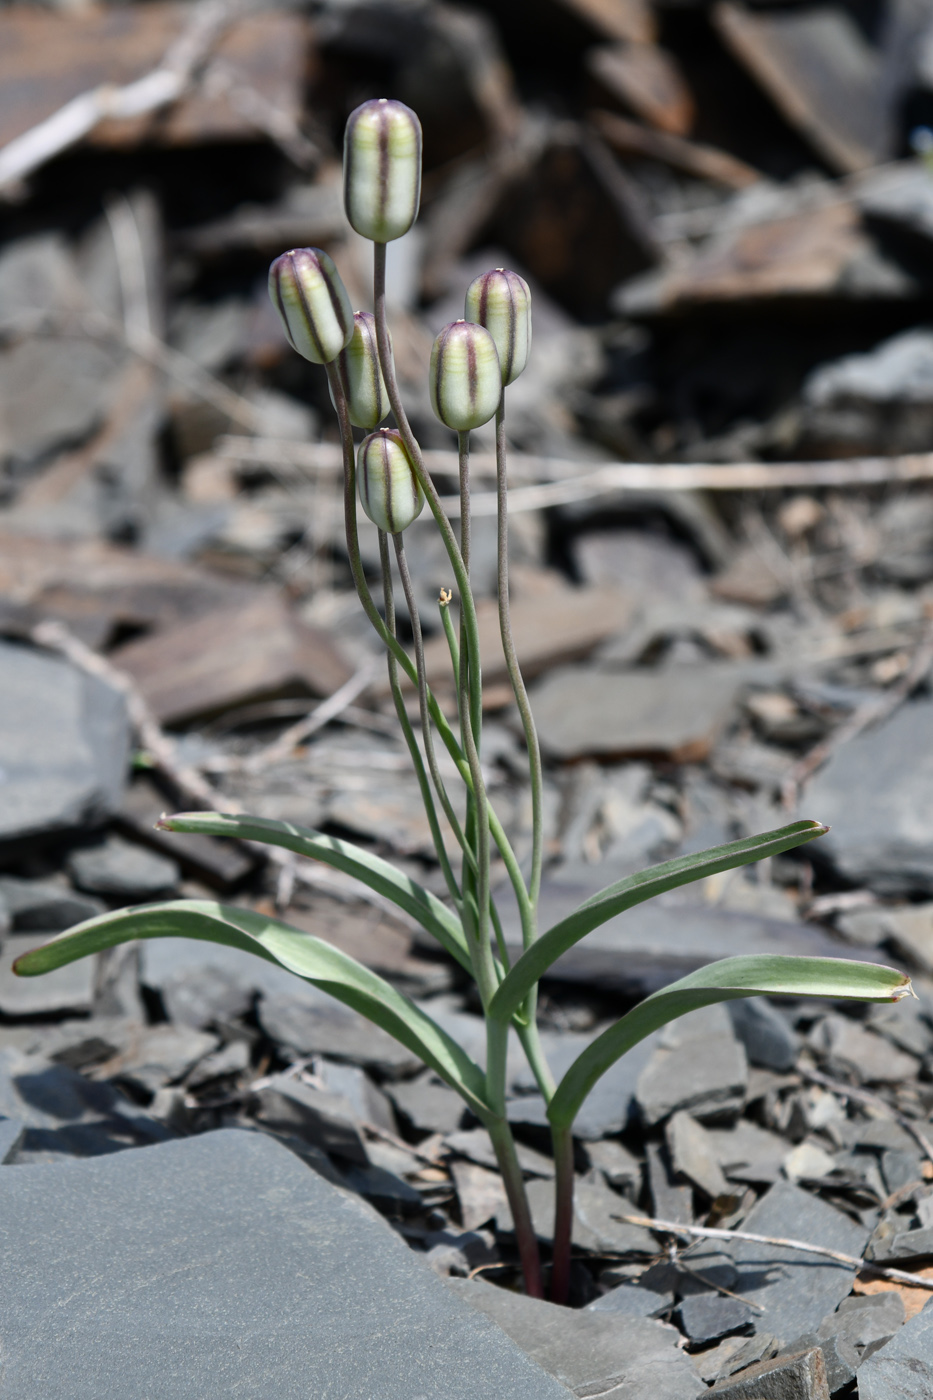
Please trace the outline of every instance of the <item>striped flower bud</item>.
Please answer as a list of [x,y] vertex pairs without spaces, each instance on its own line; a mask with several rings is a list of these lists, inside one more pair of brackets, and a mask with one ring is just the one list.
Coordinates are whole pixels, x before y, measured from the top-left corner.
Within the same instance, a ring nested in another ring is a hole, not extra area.
[[350,421],[354,426],[367,430],[373,430],[389,412],[388,396],[379,364],[374,316],[368,312],[357,312],[354,316],[354,330],[350,342],[337,357],[336,370],[346,398]]
[[422,510],[424,498],[400,434],[393,429],[382,429],[367,436],[360,446],[358,456],[358,479],[361,502],[366,515],[382,530],[391,534],[400,533],[414,521]]
[[531,294],[527,283],[515,272],[499,268],[480,275],[470,284],[465,297],[465,317],[485,327],[493,337],[498,352],[503,386],[508,386],[521,374],[526,365],[531,347]]
[[333,261],[326,252],[312,247],[285,252],[272,263],[269,274],[269,291],[272,302],[279,314],[289,342],[298,353],[313,363],[324,364],[334,360],[349,342],[354,330],[353,315],[344,285]]
[[461,320],[446,325],[434,341],[430,365],[430,391],[432,406],[437,417],[448,427],[458,431],[467,431],[485,424],[496,413],[502,393],[502,380],[496,344],[490,332],[480,325]]
[[346,125],[344,143],[344,202],[348,221],[358,233],[374,242],[385,243],[400,237],[409,230],[417,217],[420,204],[422,153],[422,132],[418,116],[403,103],[394,100],[376,99],[364,103],[352,112]]

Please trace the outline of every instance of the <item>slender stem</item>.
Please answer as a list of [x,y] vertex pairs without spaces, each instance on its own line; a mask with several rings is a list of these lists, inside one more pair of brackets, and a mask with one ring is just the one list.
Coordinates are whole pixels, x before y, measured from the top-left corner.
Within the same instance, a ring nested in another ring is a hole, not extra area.
[[[398,719],[413,763],[438,860],[454,905],[462,915],[463,903],[461,893],[448,858],[433,799],[417,742],[405,706],[398,675],[398,664],[393,653],[387,650],[387,661],[390,687]],[[394,600],[387,537],[384,531],[379,531],[380,558],[382,566],[384,601],[388,631],[394,636],[396,631]]]
[[544,1297],[538,1246],[513,1137],[508,1123],[504,1117],[490,1117],[485,1123],[495,1151],[513,1218],[516,1237],[527,1296],[537,1298]]
[[545,1102],[549,1103],[556,1090],[556,1083],[543,1051],[536,1022],[534,1018],[526,1024],[516,1022],[516,1028],[528,1062]]
[[454,810],[438,767],[430,720],[425,672],[424,650],[420,619],[402,534],[398,533],[393,536],[397,564],[411,621],[418,679],[418,689],[423,742],[429,770],[442,807],[465,857],[475,866],[475,858],[467,846],[459,821]]
[[568,1128],[552,1129],[552,1135],[556,1177],[555,1215],[550,1296],[552,1302],[566,1305],[569,1293],[572,1227],[573,1223],[574,1159],[572,1131]]
[[[470,707],[470,718],[478,753],[481,749],[482,699],[481,658],[478,652],[474,655],[468,655],[468,639],[466,635],[466,610],[461,606],[461,657],[460,676],[461,690],[469,693]],[[469,454],[470,450],[470,432],[459,432],[458,437],[459,481],[460,499],[460,548],[468,581],[470,581],[471,557],[471,499]]]
[[[508,562],[508,509],[505,419],[505,393],[504,389],[496,417],[498,608],[501,640],[509,677],[520,715],[528,753],[532,803],[532,857],[529,892],[532,907],[536,911],[540,892],[543,852],[543,772],[540,747],[535,724],[514,645],[510,612]],[[536,934],[534,930],[531,935],[532,941]]]

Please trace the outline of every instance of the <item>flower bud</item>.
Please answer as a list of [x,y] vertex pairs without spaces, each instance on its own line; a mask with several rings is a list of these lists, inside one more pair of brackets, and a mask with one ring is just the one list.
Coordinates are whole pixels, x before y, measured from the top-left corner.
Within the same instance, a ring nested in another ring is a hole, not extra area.
[[480,325],[461,320],[446,325],[434,341],[430,365],[430,391],[432,406],[437,417],[448,427],[458,431],[467,431],[485,424],[497,411],[502,392],[502,380],[496,344],[490,332]]
[[347,122],[344,141],[344,203],[348,221],[358,233],[374,242],[385,243],[400,237],[409,230],[417,217],[420,205],[422,150],[422,132],[418,116],[402,102],[385,99],[374,99],[363,104],[352,112]]
[[285,252],[272,263],[269,274],[269,297],[279,313],[289,343],[298,353],[313,363],[324,364],[334,360],[349,342],[354,330],[353,315],[344,285],[330,255],[320,249],[304,248]]
[[366,515],[382,530],[391,534],[400,533],[414,521],[423,509],[424,497],[400,434],[393,429],[383,429],[369,435],[360,446],[358,456],[358,479],[361,502]]
[[531,294],[527,283],[515,272],[499,268],[480,275],[470,284],[465,297],[465,317],[489,330],[498,351],[503,386],[508,386],[521,374],[527,362],[531,345]]
[[349,343],[336,358],[336,370],[346,398],[350,421],[354,426],[367,430],[373,430],[389,412],[388,396],[379,364],[374,316],[368,312],[357,312],[354,316],[354,331]]

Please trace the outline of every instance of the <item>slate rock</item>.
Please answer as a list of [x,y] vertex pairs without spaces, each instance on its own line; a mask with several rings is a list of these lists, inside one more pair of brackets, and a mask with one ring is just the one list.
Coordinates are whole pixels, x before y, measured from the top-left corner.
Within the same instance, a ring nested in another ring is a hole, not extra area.
[[511,1215],[508,1209],[504,1185],[500,1174],[474,1162],[454,1159],[448,1166],[453,1179],[460,1208],[460,1217],[465,1230],[476,1230],[494,1219],[499,1220],[499,1212],[505,1210],[511,1223]]
[[[649,1257],[656,1253],[657,1246],[653,1235],[647,1229],[616,1219],[621,1215],[636,1213],[629,1202],[615,1193],[598,1178],[577,1178],[575,1185],[572,1240],[575,1245],[598,1254],[628,1252]],[[553,1180],[536,1179],[526,1183],[526,1191],[536,1237],[545,1242],[553,1240],[555,1193]],[[509,1233],[515,1229],[509,1204],[504,1200],[495,1214],[496,1227],[500,1232]]]
[[646,1146],[648,1179],[655,1217],[678,1223],[691,1224],[693,1220],[693,1187],[677,1182],[667,1145],[649,1142]]
[[871,1252],[873,1258],[876,1262],[885,1263],[904,1260],[915,1260],[933,1257],[933,1227],[923,1227],[915,1229],[895,1232],[882,1245],[874,1245]]
[[[657,1041],[657,1035],[650,1035],[634,1046],[602,1075],[588,1094],[574,1122],[573,1135],[579,1141],[593,1143],[606,1136],[620,1132],[629,1126],[636,1111],[636,1089],[639,1075],[649,1060]],[[546,1106],[541,1095],[529,1091],[535,1082],[526,1064],[519,1074],[512,1077],[512,1086],[520,1090],[521,1096],[507,1102],[507,1117],[511,1123],[548,1128]],[[545,1056],[558,1082],[579,1054],[595,1039],[595,1035],[543,1032],[541,1039]]]
[[0,769],[3,773],[3,801],[0,805],[0,841],[74,828],[103,819],[119,809],[129,756],[130,732],[125,700],[117,690],[52,655],[0,640],[0,671],[4,679],[0,694]]
[[761,1184],[773,1183],[780,1179],[782,1166],[787,1150],[787,1140],[761,1127],[747,1118],[741,1118],[734,1127],[726,1129],[710,1128],[706,1130],[713,1144],[719,1164],[727,1178],[734,1181]]
[[41,976],[21,977],[13,972],[12,965],[20,956],[49,941],[53,933],[13,934],[7,937],[0,948],[0,1014],[11,1018],[72,1012],[77,1014],[89,1012],[93,1004],[95,987],[95,959],[91,957],[80,959]]
[[21,1141],[24,1133],[24,1125],[19,1119],[0,1118],[0,1165],[5,1164],[13,1159],[16,1149]]
[[397,1125],[390,1100],[373,1082],[362,1069],[355,1066],[324,1061],[320,1061],[316,1066],[316,1072],[327,1091],[345,1099],[360,1122],[370,1124],[393,1135],[397,1133]]
[[785,1018],[764,998],[744,998],[727,1003],[736,1036],[744,1046],[750,1064],[784,1073],[794,1066],[801,1041]]
[[747,1063],[744,1048],[730,1033],[713,1032],[670,1048],[658,1047],[639,1077],[636,1094],[643,1119],[648,1126],[656,1125],[681,1108],[688,1110],[697,1118],[705,1121],[731,1117],[743,1106],[748,1077]]
[[389,1085],[387,1091],[397,1110],[417,1131],[448,1133],[453,1132],[461,1127],[466,1109],[463,1099],[452,1089],[429,1071],[415,1079]]
[[[454,1131],[445,1136],[445,1147],[484,1167],[497,1168],[497,1161],[489,1134],[484,1127]],[[553,1159],[523,1143],[516,1142],[516,1151],[519,1163],[524,1173],[529,1176],[554,1177],[555,1169]],[[640,1174],[640,1169],[635,1161],[620,1144],[601,1144],[595,1144],[598,1148],[619,1146],[622,1159],[628,1159]],[[609,1184],[620,1185],[617,1180]]]
[[622,1143],[613,1138],[588,1143],[586,1150],[591,1166],[599,1172],[610,1186],[636,1200],[640,1193],[643,1175],[642,1164],[628,1150]]
[[301,1056],[320,1054],[364,1066],[375,1066],[401,1073],[420,1067],[420,1060],[387,1033],[347,1006],[308,986],[301,986],[300,991],[262,996],[258,1009],[260,1025],[270,1038]]
[[888,897],[933,896],[933,851],[927,838],[933,815],[933,700],[921,699],[905,705],[883,724],[866,731],[833,754],[808,787],[807,803],[833,830],[820,842],[821,855],[831,860],[838,872],[852,882]]
[[730,1400],[831,1400],[822,1352],[817,1346],[803,1352],[780,1356],[772,1360],[763,1361],[713,1386],[710,1395]]
[[152,1094],[165,1085],[181,1081],[195,1065],[218,1047],[217,1036],[187,1026],[163,1023],[152,1026],[128,1026],[117,1054],[104,1066],[108,1076],[140,1088]]
[[[767,1330],[786,1340],[812,1330],[850,1293],[856,1270],[845,1265],[782,1247],[735,1241],[723,1247],[740,1269],[733,1291],[766,1310],[760,1315]],[[867,1241],[869,1232],[822,1200],[789,1183],[776,1182],[751,1210],[742,1225],[744,1231],[783,1238],[794,1238],[860,1257]]]
[[673,1291],[662,1293],[641,1284],[637,1281],[629,1281],[619,1285],[587,1305],[586,1310],[591,1312],[610,1313],[615,1316],[640,1317],[658,1317],[672,1308],[674,1300]]
[[129,900],[155,899],[176,889],[180,878],[180,870],[176,861],[113,835],[99,846],[78,849],[69,856],[68,869],[77,887],[88,892]]
[[919,1066],[916,1058],[896,1048],[886,1039],[848,1017],[838,1014],[832,1014],[821,1019],[812,1029],[808,1038],[809,1044],[828,1061],[831,1068],[835,1065],[850,1073],[854,1072],[863,1083],[896,1084],[916,1077]]
[[264,1134],[227,1130],[101,1161],[0,1172],[0,1331],[4,1338],[4,1386],[9,1400],[33,1400],[39,1395],[95,1400],[102,1395],[148,1400],[157,1376],[160,1397],[237,1394],[248,1400],[305,1400],[309,1394],[378,1395],[385,1400],[469,1400],[481,1375],[490,1392],[519,1400],[557,1400],[567,1394],[494,1327],[451,1293],[368,1206],[333,1187]]
[[8,911],[11,929],[16,932],[41,931],[50,936],[102,912],[106,906],[100,901],[77,894],[64,883],[50,880],[31,880],[0,874],[0,900]]
[[705,1389],[688,1356],[677,1347],[677,1331],[653,1320],[564,1308],[499,1289],[483,1281],[450,1279],[447,1286],[478,1310],[493,1318],[527,1355],[578,1396],[599,1395],[618,1400],[691,1400]]
[[673,761],[696,762],[707,756],[727,721],[737,696],[750,677],[750,667],[724,663],[658,670],[610,673],[587,667],[566,668],[553,671],[532,690],[532,703],[542,747],[552,757],[563,760],[591,756],[662,756]]
[[421,1193],[414,1187],[391,1171],[372,1164],[365,1166],[354,1164],[348,1167],[344,1174],[344,1182],[349,1189],[371,1201],[377,1208],[394,1215],[421,1211],[423,1203]]
[[[173,1023],[199,1030],[204,1029],[216,1022],[227,1022],[234,1020],[250,1010],[255,994],[251,983],[229,967],[203,963],[195,966],[179,968],[165,977],[159,989],[165,1010]],[[202,952],[202,956],[211,956]]]
[[891,1291],[867,1296],[851,1296],[843,1300],[837,1311],[825,1318],[816,1332],[806,1334],[784,1350],[795,1352],[817,1345],[822,1351],[830,1394],[834,1396],[851,1383],[863,1360],[878,1350],[897,1332],[904,1322],[904,1305],[899,1293]]
[[716,1158],[715,1145],[703,1127],[685,1111],[679,1111],[670,1118],[666,1126],[666,1137],[670,1159],[675,1171],[686,1177],[713,1200],[728,1194],[728,1185]]
[[683,1299],[678,1308],[678,1313],[684,1332],[696,1344],[714,1341],[730,1333],[747,1330],[757,1315],[749,1305],[740,1299],[713,1292],[695,1294]]
[[339,1156],[362,1167],[367,1167],[369,1162],[357,1121],[352,1109],[345,1099],[313,1087],[292,1076],[282,1074],[275,1077],[256,1093],[255,1114],[258,1120],[278,1132],[296,1134],[303,1137],[326,1153]]
[[859,1400],[927,1400],[933,1392],[933,1308],[928,1301],[920,1312],[900,1329],[889,1342],[863,1362],[858,1371]]

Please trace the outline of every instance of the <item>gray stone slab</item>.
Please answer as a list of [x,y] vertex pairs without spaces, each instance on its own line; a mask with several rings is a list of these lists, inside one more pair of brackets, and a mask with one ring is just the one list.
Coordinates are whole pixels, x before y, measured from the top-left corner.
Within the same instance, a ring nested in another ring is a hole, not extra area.
[[697,1344],[714,1341],[730,1333],[748,1330],[755,1316],[754,1310],[743,1300],[714,1292],[695,1294],[683,1299],[678,1308],[678,1312],[683,1330],[692,1341]]
[[[818,1327],[823,1318],[849,1294],[856,1273],[853,1268],[814,1256],[780,1247],[737,1241],[724,1247],[739,1267],[739,1276],[733,1291],[764,1309],[756,1326],[788,1341]],[[789,1183],[778,1182],[761,1198],[743,1222],[742,1230],[776,1237],[797,1239],[861,1257],[869,1232],[820,1199]]]
[[587,1311],[611,1314],[615,1316],[638,1317],[657,1317],[666,1312],[673,1306],[674,1298],[673,1292],[661,1293],[633,1281],[621,1284],[587,1305]]
[[750,1064],[784,1073],[795,1065],[801,1039],[780,1012],[764,998],[747,998],[728,1003],[728,1008],[736,1035],[743,1044]]
[[458,1094],[429,1071],[417,1078],[388,1086],[387,1091],[398,1112],[418,1131],[448,1133],[455,1132],[461,1127],[466,1109],[464,1101]]
[[91,1010],[94,998],[95,958],[83,958],[39,977],[19,977],[12,971],[12,964],[20,956],[54,937],[54,933],[14,934],[6,936],[0,949],[0,1014],[12,1018],[69,1012],[86,1013]]
[[99,845],[75,850],[68,859],[68,869],[77,886],[89,892],[130,900],[153,899],[170,893],[177,887],[180,877],[180,869],[177,862],[165,856],[116,836],[112,836]]
[[715,1145],[705,1129],[686,1112],[680,1111],[670,1118],[666,1126],[666,1137],[670,1159],[675,1171],[685,1177],[714,1200],[729,1193],[728,1185],[717,1160]]
[[63,1400],[143,1400],[235,1395],[246,1400],[307,1400],[307,1396],[391,1400],[472,1400],[478,1388],[516,1400],[566,1400],[566,1389],[538,1368],[493,1324],[453,1295],[367,1206],[326,1183],[289,1152],[262,1134],[225,1131],[99,1161],[0,1173],[0,1333],[4,1340],[4,1400],[56,1396]]
[[125,701],[118,691],[53,656],[0,640],[0,671],[4,680],[0,692],[0,769],[3,773],[3,802],[0,806],[0,841],[78,826],[116,812],[121,802],[129,753],[130,733]]
[[8,875],[0,875],[0,900],[9,912],[11,928],[17,932],[40,931],[47,934],[60,932],[103,911],[106,906],[102,902],[75,893],[64,881],[24,879]]
[[[604,1137],[621,1132],[629,1125],[636,1111],[636,1088],[639,1075],[650,1059],[659,1037],[654,1033],[637,1044],[603,1074],[590,1091],[574,1122],[574,1135],[579,1141],[594,1142]],[[521,1097],[508,1101],[507,1110],[508,1121],[547,1128],[546,1106],[542,1096],[528,1091],[535,1082],[527,1065],[513,1080],[513,1086],[523,1090]],[[557,1082],[595,1036],[569,1033],[545,1033],[542,1037],[544,1052]]]
[[743,1117],[734,1127],[727,1129],[710,1128],[707,1132],[714,1145],[718,1162],[727,1178],[734,1181],[762,1184],[774,1183],[780,1179],[783,1160],[787,1156],[788,1145],[786,1140]]
[[829,858],[844,877],[887,896],[933,895],[933,852],[927,835],[933,821],[933,701],[925,699],[906,704],[881,726],[864,732],[834,754],[808,787],[807,807],[833,828],[820,843],[820,855]]
[[928,1301],[921,1311],[898,1331],[891,1341],[865,1360],[858,1370],[859,1400],[928,1400],[933,1391],[933,1306]]
[[637,1099],[644,1121],[649,1125],[657,1124],[679,1109],[689,1110],[696,1118],[707,1120],[733,1116],[743,1106],[748,1077],[748,1068],[744,1048],[731,1034],[713,1032],[670,1048],[659,1046],[637,1080]]
[[0,1165],[5,1164],[13,1158],[14,1153],[22,1138],[24,1131],[24,1125],[19,1119],[0,1118]]
[[255,1094],[255,1116],[277,1132],[296,1134],[327,1153],[334,1153],[365,1168],[369,1163],[357,1120],[349,1103],[340,1096],[325,1092],[288,1075],[282,1074],[276,1076]]
[[391,1036],[345,1005],[307,985],[299,983],[292,992],[261,997],[258,1010],[260,1024],[270,1038],[301,1056],[320,1054],[366,1066],[376,1066],[402,1072],[410,1072],[421,1064],[416,1057]]
[[537,1363],[580,1397],[597,1395],[612,1400],[691,1400],[705,1389],[688,1356],[679,1348],[676,1330],[653,1320],[555,1307],[549,1303],[514,1294],[478,1280],[452,1279],[446,1285],[477,1309],[493,1319]]
[[780,1356],[771,1360],[763,1361],[714,1386],[709,1394],[728,1400],[830,1400],[824,1359],[820,1348],[814,1347],[800,1353]]

